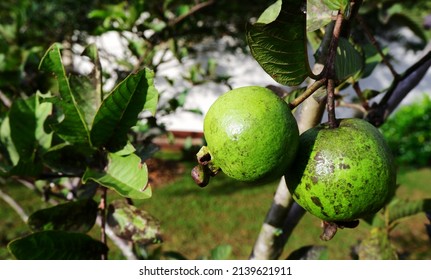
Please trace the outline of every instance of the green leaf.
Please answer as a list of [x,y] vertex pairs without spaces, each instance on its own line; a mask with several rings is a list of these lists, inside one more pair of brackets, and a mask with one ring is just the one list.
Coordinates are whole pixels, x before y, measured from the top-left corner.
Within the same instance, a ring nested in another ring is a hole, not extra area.
[[324,0],[322,1],[329,9],[334,10],[341,10],[343,11],[349,3],[351,1],[347,0]]
[[100,260],[102,254],[105,254],[108,250],[106,245],[93,239],[85,234],[59,231],[43,231],[34,233],[22,238],[16,239],[9,243],[8,246],[9,251],[19,260]]
[[18,153],[21,159],[26,159],[34,157],[36,151],[41,148],[45,151],[51,144],[52,134],[45,133],[43,124],[47,117],[51,114],[52,108],[52,104],[48,103],[39,103],[38,95],[34,95],[26,99],[19,99],[15,101],[11,107],[9,114],[10,135]]
[[95,115],[101,104],[102,100],[102,73],[101,64],[97,48],[95,44],[89,44],[84,50],[82,54],[83,56],[87,56],[93,64],[92,72],[85,76],[80,76],[74,75],[70,76],[69,80],[71,89],[75,96],[78,105],[82,112],[83,112],[87,127],[91,128]]
[[312,32],[317,30],[325,26],[332,21],[333,11],[326,6],[322,1],[323,0],[308,0],[307,3],[307,32]]
[[211,250],[210,255],[210,259],[213,260],[228,260],[231,255],[232,251],[232,247],[229,245],[220,245]]
[[[298,85],[304,81],[306,77],[312,74],[309,67],[306,44],[306,16],[303,10],[306,1],[286,0],[283,1],[280,13],[274,21],[268,23],[260,22],[247,26],[246,37],[252,55],[265,71],[276,81],[281,84],[293,86]],[[264,16],[264,21],[268,21],[269,16]]]
[[108,216],[107,221],[109,225],[113,230],[116,235],[126,240],[143,245],[147,245],[161,242],[160,226],[160,222],[146,211],[139,209],[132,205],[127,204],[124,200],[116,200],[111,203],[108,208]]
[[275,2],[266,9],[260,16],[257,21],[258,23],[262,23],[267,24],[272,22],[276,20],[276,19],[280,13],[282,5],[283,0],[278,0]]
[[336,75],[339,80],[343,80],[361,71],[363,64],[363,60],[360,54],[348,40],[344,38],[340,38],[336,56],[335,61],[335,67]]
[[33,231],[58,230],[87,233],[92,228],[96,220],[98,209],[97,203],[91,199],[86,199],[65,203],[48,208],[36,211],[29,218],[27,223]]
[[396,251],[392,246],[387,233],[383,228],[377,228],[372,228],[370,234],[367,238],[362,241],[358,247],[358,256],[360,260],[393,260],[398,258]]
[[187,260],[187,258],[182,254],[178,252],[174,251],[166,251],[168,252],[163,252],[163,256],[168,260]]
[[0,139],[8,152],[9,159],[12,165],[7,168],[9,175],[26,176],[37,176],[42,170],[42,166],[39,155],[44,152],[51,144],[52,134],[44,132],[43,124],[52,110],[52,105],[48,103],[39,103],[38,94],[25,99],[18,99],[13,103],[9,112],[9,116],[5,118],[1,126],[1,137]]
[[[367,44],[362,46],[362,49],[365,57],[365,61],[364,65],[360,78],[365,78],[371,75],[377,65],[382,61],[382,57],[376,49],[372,44]],[[386,48],[382,51],[386,54],[388,53],[388,48]]]
[[362,95],[365,100],[369,100],[373,98],[382,93],[383,92],[371,89],[367,89],[363,91],[362,90]]
[[288,256],[287,260],[327,260],[328,258],[328,248],[325,246],[317,246],[312,245],[308,246],[304,246],[294,251]]
[[111,151],[115,151],[123,148],[127,142],[127,134],[132,126],[136,125],[138,118],[138,114],[144,110],[148,110],[155,115],[158,99],[158,93],[153,84],[154,72],[147,69],[143,69],[137,73],[130,75],[117,86],[103,102],[96,115],[93,124],[91,132],[91,139],[94,146],[99,147],[106,147]]
[[409,28],[421,41],[421,45],[424,47],[428,40],[426,33],[424,32],[424,28],[423,28],[410,18],[407,16],[401,11],[402,12],[392,14],[390,17],[390,22],[394,22],[397,25],[401,27],[399,28],[405,27]]
[[89,138],[89,130],[85,120],[85,114],[82,112],[76,99],[77,99],[70,86],[68,77],[67,77],[65,69],[62,63],[60,49],[60,45],[56,43],[49,48],[42,59],[39,68],[54,75],[57,81],[59,90],[58,104],[61,108],[65,118],[59,123],[53,126],[53,128],[58,135],[60,137],[69,143],[87,147],[90,145]]
[[10,161],[12,165],[17,165],[19,161],[19,154],[14,144],[11,136],[10,125],[10,121],[8,116],[6,116],[3,120],[0,127],[0,140],[6,149],[8,154],[8,158]]
[[418,214],[422,212],[431,211],[431,199],[420,199],[422,200],[410,201],[406,201],[398,200],[393,203],[389,204],[388,208],[389,216],[389,224],[393,224],[401,219]]
[[100,58],[97,47],[95,44],[89,44],[84,50],[82,54],[83,55],[88,57],[92,63],[93,63],[94,67],[92,71],[89,76],[90,76],[92,82],[95,90],[94,93],[94,98],[96,103],[97,101],[97,108],[99,107],[101,102],[104,98],[103,99],[102,78],[102,68]]
[[53,171],[65,174],[74,175],[79,176],[85,172],[87,165],[87,163],[91,156],[91,154],[83,153],[78,149],[74,146],[67,143],[61,143],[49,149],[42,157],[44,164],[48,167]]
[[91,128],[92,123],[98,109],[101,103],[101,97],[98,91],[98,87],[95,82],[91,77],[85,76],[77,76],[73,75],[69,77],[70,86],[75,94],[75,98],[76,102],[83,114],[84,119],[87,127]]
[[151,197],[151,189],[148,185],[148,174],[146,166],[136,154],[131,154],[124,156],[117,155],[113,153],[108,153],[108,164],[104,171],[99,171],[88,168],[85,173],[82,179],[85,183],[88,180],[92,180],[106,187],[115,191],[124,197],[128,197],[134,199],[145,199]]

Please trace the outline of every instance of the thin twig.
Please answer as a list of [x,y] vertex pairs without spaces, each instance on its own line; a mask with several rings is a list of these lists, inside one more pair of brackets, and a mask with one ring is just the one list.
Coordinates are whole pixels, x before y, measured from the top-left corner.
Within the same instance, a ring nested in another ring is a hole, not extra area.
[[364,31],[370,42],[375,48],[378,52],[382,59],[384,64],[387,66],[394,78],[394,79],[398,79],[399,78],[399,74],[397,73],[385,54],[383,52],[374,36],[367,25],[362,17],[358,14],[356,17],[360,25],[363,27]]
[[[100,202],[99,207],[101,220],[100,224],[101,232],[101,242],[105,244],[107,243],[106,236],[106,217],[107,189],[104,187],[102,187],[102,193]],[[107,253],[103,253],[105,254],[102,254],[102,260],[107,260],[108,258]]]
[[180,16],[175,18],[168,23],[170,24],[168,25],[173,26],[177,24],[186,18],[197,12],[202,9],[215,3],[215,0],[210,0],[205,2],[199,3],[194,6],[186,13]]
[[363,93],[358,82],[354,82],[352,85],[353,88],[356,94],[361,102],[362,106],[365,110],[367,110],[369,109],[369,105],[367,100],[364,98]]
[[[117,236],[109,225],[105,224],[105,230],[107,237],[109,237],[113,243],[117,246],[125,257],[129,260],[137,260],[137,258],[130,245],[127,241],[124,240]],[[99,214],[96,221],[97,225],[101,227],[102,229],[102,216]]]
[[25,223],[27,223],[28,217],[23,208],[11,197],[0,189],[0,197],[17,213],[23,221]]
[[304,101],[321,87],[325,84],[326,80],[325,78],[316,81],[309,87],[299,96],[289,103],[289,107],[292,109],[296,108],[296,107]]
[[338,101],[337,103],[336,101],[336,106],[339,107],[344,107],[354,109],[360,112],[365,115],[367,112],[367,111],[362,105],[355,103],[350,103],[343,101]]
[[0,90],[0,99],[6,108],[10,108],[12,104],[11,100]]

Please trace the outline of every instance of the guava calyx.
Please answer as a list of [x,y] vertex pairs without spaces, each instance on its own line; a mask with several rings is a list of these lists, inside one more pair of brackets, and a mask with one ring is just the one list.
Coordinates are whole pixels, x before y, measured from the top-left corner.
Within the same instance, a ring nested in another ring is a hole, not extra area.
[[343,222],[334,222],[322,221],[322,225],[323,231],[321,235],[320,234],[320,239],[324,241],[328,241],[332,239],[335,235],[336,234],[338,229],[349,228],[354,228],[358,226],[359,224],[359,220],[353,220],[355,221]]
[[196,184],[200,186],[200,187],[204,187],[208,185],[210,178],[216,175],[220,170],[220,168],[214,165],[211,159],[212,159],[210,152],[207,146],[202,146],[196,155],[198,165],[193,168],[191,172],[191,175]]

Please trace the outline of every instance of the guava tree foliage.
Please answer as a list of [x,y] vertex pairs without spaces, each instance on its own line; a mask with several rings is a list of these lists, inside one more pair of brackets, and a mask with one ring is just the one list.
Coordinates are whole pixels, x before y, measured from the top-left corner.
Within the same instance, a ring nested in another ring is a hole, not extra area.
[[[227,35],[237,38],[235,48],[248,46],[252,54],[262,67],[279,84],[293,87],[292,92],[273,87],[296,114],[300,133],[320,123],[326,107],[330,124],[336,126],[335,106],[340,105],[355,108],[360,116],[377,126],[381,125],[411,89],[417,85],[431,64],[431,53],[426,54],[403,73],[397,73],[391,63],[390,50],[381,47],[372,33],[379,36],[379,42],[398,41],[415,50],[424,48],[428,38],[414,16],[421,15],[430,7],[429,1],[390,1],[328,0],[277,0],[260,15],[263,1],[142,1],[91,1],[91,5],[78,5],[84,10],[63,9],[69,5],[76,6],[76,1],[63,0],[42,5],[28,1],[19,1],[19,5],[10,5],[10,1],[3,1],[0,10],[0,117],[0,191],[3,198],[10,182],[18,182],[28,186],[56,205],[32,213],[29,217],[21,213],[33,233],[10,242],[8,249],[17,259],[106,259],[108,250],[106,235],[128,250],[122,250],[130,258],[137,258],[130,250],[130,242],[137,248],[160,241],[158,221],[146,212],[133,206],[133,200],[150,198],[151,193],[145,161],[150,155],[133,128],[143,110],[153,117],[156,112],[170,113],[181,105],[187,92],[182,92],[164,107],[158,105],[159,94],[152,82],[158,67],[169,60],[169,52],[180,62],[194,51],[193,45],[208,37],[217,38]],[[288,239],[304,212],[292,199],[282,180],[250,258],[258,259],[278,259]],[[382,212],[365,220],[373,226],[370,236],[364,239],[356,252],[359,258],[397,258],[396,252],[390,243],[390,232],[401,219],[431,209],[430,199],[408,201],[394,197]],[[94,45],[88,45],[80,56],[93,65],[91,73],[78,75],[72,65],[62,60],[73,49],[69,45],[84,44],[89,35],[99,35],[111,31],[118,32],[131,53],[127,60],[111,60],[118,78],[116,86],[108,93],[103,92],[104,70],[101,66],[101,54]],[[210,60],[206,66],[194,65],[184,77],[192,86],[208,81],[227,83],[229,78],[216,75],[216,62]],[[393,75],[393,82],[388,89],[368,89],[362,81],[380,64],[386,65]],[[311,246],[297,249],[289,258],[322,258],[326,248]],[[210,259],[227,258],[231,248],[222,246],[211,251]],[[44,30],[51,21],[62,22],[80,16],[72,25],[57,24],[68,28]],[[353,88],[357,95],[355,104],[343,99],[343,90]],[[416,36],[413,40],[398,33],[400,26],[407,27]],[[101,227],[100,241],[93,238],[89,231],[97,224]],[[107,190],[123,198],[107,204]],[[327,228],[326,236],[332,236],[342,224]],[[179,253],[166,252],[165,257],[179,259],[184,257]],[[309,50],[314,52],[315,64],[310,68]],[[45,50],[54,41],[64,42],[63,47],[56,43]]]
[[[289,92],[282,89],[275,89],[295,111],[301,133],[319,124],[324,110],[328,112],[328,122],[325,126],[341,134],[341,129],[336,130],[340,123],[336,117],[335,108],[338,104],[356,108],[358,117],[366,120],[375,126],[380,126],[423,77],[431,65],[431,51],[427,52],[421,59],[401,74],[395,71],[386,52],[377,42],[363,15],[367,13],[367,6],[363,6],[363,1],[336,0],[318,1],[278,0],[266,9],[255,22],[248,25],[246,29],[246,38],[252,55],[265,71],[279,84],[298,88]],[[291,169],[285,172],[297,172],[292,176],[286,176],[287,186],[282,179],[250,258],[255,259],[273,259],[279,257],[288,238],[296,224],[305,212],[294,201],[287,187],[292,188],[289,184],[307,175],[295,174],[304,172],[303,167],[296,167],[297,161]],[[390,242],[390,232],[400,218],[423,212],[430,211],[430,199],[415,201],[407,201],[395,197],[389,202],[395,191],[390,189],[388,198],[381,197],[378,208],[387,203],[381,213],[360,217],[373,226],[370,236],[363,240],[356,253],[360,259],[390,259],[399,257]],[[337,212],[342,208],[336,208],[333,217],[327,213],[319,197],[313,196],[310,201],[308,210],[315,208],[314,215],[328,218],[322,222],[323,232],[321,236],[322,240],[330,240],[339,228],[356,227],[358,222],[347,218],[341,221],[333,220],[340,215],[350,214]],[[370,75],[378,64],[385,64],[393,75],[393,84],[387,89],[377,90],[365,88],[361,81]],[[214,165],[218,159],[213,157],[215,153],[201,151],[198,155],[198,165],[192,175],[197,183],[202,186],[209,183],[208,175],[215,176],[215,172],[205,172],[207,165]],[[297,201],[306,202],[309,189],[321,179],[312,173],[307,184],[301,192],[301,200],[298,192],[291,190]],[[350,103],[343,99],[343,90],[350,87],[356,92],[358,102]],[[414,22],[407,20],[409,27],[426,43],[426,37]],[[321,254],[321,248],[310,247],[305,250],[299,250],[305,255],[310,254],[315,257]],[[307,51],[311,47],[314,52],[316,63],[311,70]],[[352,207],[353,200],[343,206],[343,201],[332,201],[337,195],[335,189],[331,202],[347,209]],[[391,9],[385,13],[396,17],[399,6],[389,5]],[[325,145],[313,138],[313,142],[303,145],[311,147]],[[344,163],[339,166],[327,166],[335,170],[351,168]],[[310,166],[322,156],[317,150],[315,157],[310,159]],[[328,136],[324,141],[330,143],[340,136],[334,133],[332,138]],[[393,169],[391,159],[381,159],[389,164],[382,168]],[[353,178],[343,178],[340,182],[348,182]],[[301,154],[304,147],[301,144],[297,154]],[[386,157],[386,153],[369,155]],[[390,185],[395,186],[394,179],[389,179]],[[225,144],[230,142],[226,139],[221,139]],[[302,159],[303,155],[298,155],[296,159]],[[394,173],[390,170],[390,177],[394,177]],[[236,145],[238,138],[232,138]],[[363,170],[364,174],[372,171]],[[368,205],[369,210],[375,206]],[[304,81],[309,85],[303,86]],[[352,142],[352,149],[356,145]]]
[[[155,112],[158,100],[158,93],[153,84],[154,72],[145,68],[131,74],[117,85],[110,93],[104,94],[102,90],[100,63],[96,47],[92,44],[86,48],[83,55],[94,64],[93,72],[86,76],[68,75],[65,71],[61,57],[61,48],[59,44],[53,44],[46,52],[40,63],[40,70],[51,76],[52,85],[51,90],[45,93],[39,92],[29,97],[15,100],[1,124],[1,138],[2,158],[1,173],[2,177],[17,177],[33,185],[48,198],[53,195],[64,198],[64,202],[49,208],[36,211],[28,217],[28,224],[34,233],[11,242],[8,246],[13,255],[20,259],[95,259],[106,258],[108,248],[106,246],[106,233],[102,231],[102,241],[96,241],[86,234],[94,225],[99,214],[103,230],[107,220],[124,239],[133,238],[136,243],[155,242],[158,238],[158,224],[145,212],[135,210],[132,204],[111,203],[107,213],[106,190],[111,189],[121,196],[132,199],[143,199],[151,197],[151,188],[148,184],[148,176],[143,154],[137,154],[135,148],[129,140],[129,129],[136,124],[139,114],[143,111]],[[101,191],[100,206],[93,198]],[[71,183],[72,178],[79,178],[78,183]],[[137,223],[127,223],[132,219]],[[129,225],[141,225],[134,228]],[[137,230],[140,234],[131,234]],[[127,229],[129,236],[124,236]]]

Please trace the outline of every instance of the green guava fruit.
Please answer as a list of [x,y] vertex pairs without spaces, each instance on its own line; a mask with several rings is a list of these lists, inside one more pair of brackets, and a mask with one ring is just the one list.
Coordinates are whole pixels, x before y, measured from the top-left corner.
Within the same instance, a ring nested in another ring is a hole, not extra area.
[[211,160],[211,165],[222,170],[228,176],[240,181],[261,183],[281,178],[295,156],[299,141],[299,133],[297,124],[286,102],[276,95],[269,89],[257,86],[246,86],[229,91],[218,98],[209,109],[204,119],[204,134]]
[[338,121],[340,125],[336,128],[329,128],[329,124],[322,124],[308,130],[301,135],[297,156],[294,164],[285,175],[287,186],[295,201],[310,213],[325,221],[332,222],[346,222],[364,218],[377,212],[383,207],[394,194],[396,182],[396,170],[394,160],[385,141],[377,128],[362,119],[343,119]]

